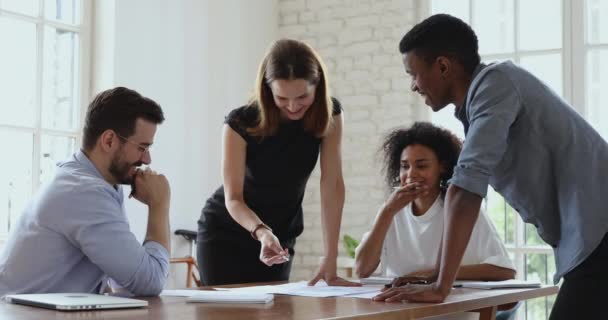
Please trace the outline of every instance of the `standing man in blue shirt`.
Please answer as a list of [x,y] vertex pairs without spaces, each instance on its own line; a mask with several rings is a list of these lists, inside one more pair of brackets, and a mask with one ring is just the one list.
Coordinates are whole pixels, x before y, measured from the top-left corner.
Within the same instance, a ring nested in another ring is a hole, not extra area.
[[437,281],[430,285],[411,285],[386,291],[374,299],[387,301],[404,300],[436,302],[444,300],[449,293],[489,184],[517,211],[525,222],[535,225],[542,239],[553,247],[556,264],[555,283],[563,276],[564,280],[549,319],[590,319],[605,314],[605,292],[608,287],[608,202],[601,196],[608,188],[608,145],[596,131],[561,98],[545,84],[528,72],[509,61],[487,65],[480,62],[476,34],[466,23],[452,16],[441,14],[430,17],[417,25],[404,36],[399,45],[404,61],[405,69],[412,79],[411,89],[424,97],[425,103],[437,112],[452,102],[456,107],[456,117],[463,123],[466,139],[446,197],[446,219],[441,257],[438,262]]
[[[155,102],[130,89],[119,87],[101,93],[89,104],[84,127],[82,148],[66,161],[58,165],[56,176],[31,201],[12,230],[0,258],[0,296],[19,293],[69,292],[97,293],[104,291],[109,278],[135,295],[158,295],[163,288],[168,274],[170,242],[169,223],[170,188],[166,178],[149,169],[142,170],[137,167],[151,162],[150,150],[157,127],[165,119],[161,107]],[[146,238],[142,246],[131,231],[124,210],[122,184],[135,185],[133,197],[148,206],[148,221]]]

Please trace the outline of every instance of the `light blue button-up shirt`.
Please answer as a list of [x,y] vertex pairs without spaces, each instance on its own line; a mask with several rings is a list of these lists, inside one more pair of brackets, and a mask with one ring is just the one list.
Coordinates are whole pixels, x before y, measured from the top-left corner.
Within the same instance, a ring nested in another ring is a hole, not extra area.
[[584,119],[553,91],[527,71],[510,62],[482,65],[476,69],[467,96],[464,107],[457,110],[457,116],[465,127],[466,139],[451,182],[455,185],[484,197],[489,183],[517,211],[525,222],[535,225],[542,239],[554,248],[556,263],[555,282],[586,259],[597,246],[608,231],[608,202],[604,197],[608,189],[608,144]]
[[9,238],[0,257],[0,296],[18,293],[73,292],[98,293],[105,279],[109,277],[135,295],[157,295],[164,288],[169,268],[169,256],[167,250],[157,242],[149,241],[141,245],[130,230],[124,208],[122,187],[115,187],[106,182],[84,153],[80,150],[65,162],[58,164],[57,173],[53,180],[40,191],[29,204],[10,233]]

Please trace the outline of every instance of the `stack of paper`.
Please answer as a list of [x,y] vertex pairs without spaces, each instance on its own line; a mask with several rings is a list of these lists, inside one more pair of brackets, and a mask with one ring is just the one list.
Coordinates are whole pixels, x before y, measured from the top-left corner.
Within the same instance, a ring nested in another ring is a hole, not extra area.
[[306,281],[301,281],[299,282],[289,283],[278,285],[272,285],[251,287],[235,288],[225,289],[232,292],[249,293],[266,293],[314,297],[332,297],[347,296],[372,292],[380,292],[381,286],[346,287],[336,286],[328,286],[325,282],[320,281],[314,286],[308,286]]
[[274,294],[256,293],[244,293],[228,291],[200,291],[193,295],[187,298],[187,302],[197,302],[220,303],[268,303],[272,302],[274,298]]
[[[459,281],[458,284],[462,287],[468,288],[485,289],[494,289],[517,288],[539,288],[541,285],[541,283],[537,281],[526,281],[511,279],[513,280],[497,281]],[[456,282],[454,286],[457,286]]]
[[393,277],[371,276],[373,277],[364,278],[360,279],[360,283],[363,284],[371,284],[380,285],[391,284],[394,279],[394,277]]
[[161,294],[161,296],[176,296],[187,297],[187,302],[227,303],[271,303],[274,299],[274,295],[266,293],[247,292],[229,291],[194,290],[164,290]]

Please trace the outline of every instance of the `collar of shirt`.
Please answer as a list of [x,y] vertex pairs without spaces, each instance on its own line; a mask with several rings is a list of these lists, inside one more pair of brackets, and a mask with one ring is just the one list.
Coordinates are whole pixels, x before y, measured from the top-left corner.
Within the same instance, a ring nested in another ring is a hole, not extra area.
[[57,164],[61,167],[62,165],[72,161],[76,162],[85,172],[97,177],[104,182],[109,186],[117,193],[121,203],[124,201],[124,196],[122,186],[118,184],[116,185],[112,185],[108,182],[105,179],[88,157],[82,150],[78,150],[73,156],[72,160]]
[[407,218],[419,224],[428,224],[434,217],[437,213],[442,213],[443,207],[443,200],[440,193],[437,197],[431,206],[427,210],[424,215],[418,216],[414,215],[413,210],[413,203],[405,207],[403,211]]
[[[468,91],[466,96],[465,99],[465,103],[459,108],[455,108],[455,117],[464,125],[465,137],[468,132],[469,126],[469,122],[467,116],[466,107],[469,101],[469,99],[470,91]],[[486,64],[482,63],[480,63],[475,69],[471,78],[471,84],[478,75],[486,66]]]

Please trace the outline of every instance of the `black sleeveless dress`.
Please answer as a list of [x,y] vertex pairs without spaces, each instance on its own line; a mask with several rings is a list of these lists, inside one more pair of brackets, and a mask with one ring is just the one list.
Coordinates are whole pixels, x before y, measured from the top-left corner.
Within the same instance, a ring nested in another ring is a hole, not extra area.
[[[307,182],[316,164],[319,154],[321,139],[304,130],[302,121],[288,121],[281,123],[275,135],[262,138],[249,135],[246,129],[254,126],[258,116],[258,110],[252,106],[243,106],[230,112],[224,121],[246,141],[246,168],[243,189],[244,201],[273,231],[283,246],[289,249],[290,255],[294,254],[295,239],[303,232],[303,219],[302,202]],[[269,267],[259,261],[260,243],[251,237],[249,231],[240,226],[230,215],[225,206],[224,189],[222,185],[207,201],[198,224],[197,247],[197,256],[202,285],[215,285],[288,280],[292,261]],[[341,114],[341,106],[337,99],[333,99],[333,115]]]

